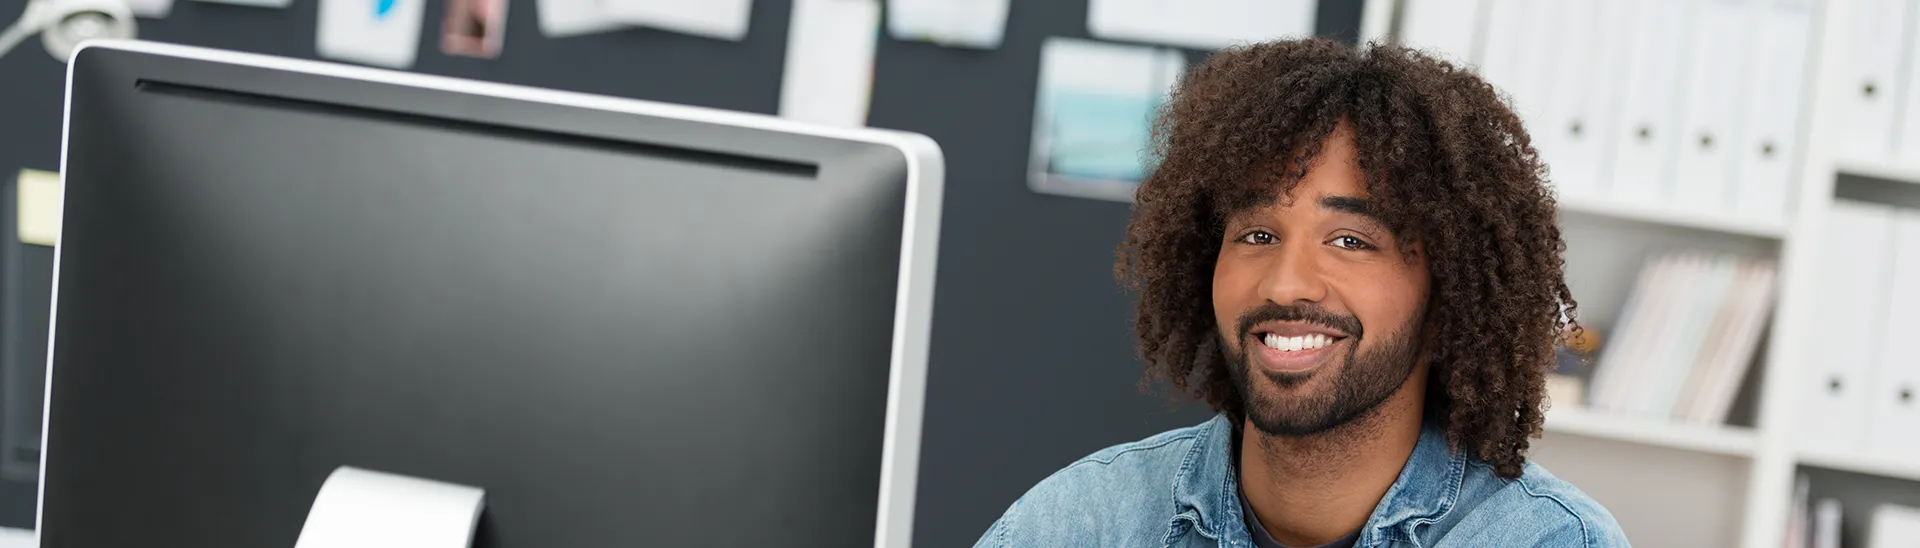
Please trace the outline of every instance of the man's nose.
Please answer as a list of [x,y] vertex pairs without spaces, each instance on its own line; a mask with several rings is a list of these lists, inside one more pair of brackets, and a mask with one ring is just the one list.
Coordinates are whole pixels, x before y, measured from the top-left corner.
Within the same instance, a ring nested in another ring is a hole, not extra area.
[[1317,246],[1315,242],[1295,238],[1283,243],[1267,265],[1260,289],[1261,296],[1271,302],[1284,305],[1302,302],[1320,302],[1325,299],[1328,290],[1319,272]]

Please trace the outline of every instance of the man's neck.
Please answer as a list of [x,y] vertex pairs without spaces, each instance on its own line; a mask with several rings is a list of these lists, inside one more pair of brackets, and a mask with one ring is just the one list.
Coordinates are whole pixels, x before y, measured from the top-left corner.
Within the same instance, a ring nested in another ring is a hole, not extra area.
[[1405,466],[1420,436],[1424,383],[1409,382],[1387,401],[1361,417],[1326,432],[1306,437],[1274,437],[1258,431],[1250,422],[1242,425],[1239,461],[1242,490],[1259,522],[1276,541],[1289,546],[1316,546],[1337,540],[1361,528]]

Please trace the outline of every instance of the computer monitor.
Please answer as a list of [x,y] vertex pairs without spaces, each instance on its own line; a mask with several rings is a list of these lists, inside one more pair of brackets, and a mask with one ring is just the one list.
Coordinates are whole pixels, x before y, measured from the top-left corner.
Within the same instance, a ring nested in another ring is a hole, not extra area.
[[322,482],[341,465],[484,488],[486,507],[474,545],[503,548],[634,546],[906,546],[910,539],[943,168],[932,140],[899,132],[814,126],[763,116],[152,43],[99,41],[82,47],[69,68],[62,229],[57,252],[39,528],[44,547],[293,547]]

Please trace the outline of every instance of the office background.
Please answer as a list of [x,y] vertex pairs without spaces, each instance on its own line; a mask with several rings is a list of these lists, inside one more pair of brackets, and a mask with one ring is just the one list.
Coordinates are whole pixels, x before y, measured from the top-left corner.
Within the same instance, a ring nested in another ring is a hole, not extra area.
[[[876,54],[869,126],[917,131],[938,140],[947,158],[947,174],[915,542],[916,546],[967,546],[1023,491],[1055,469],[1100,447],[1204,420],[1204,410],[1137,389],[1142,367],[1132,351],[1130,300],[1111,278],[1113,254],[1128,215],[1128,204],[1037,194],[1027,188],[1027,173],[1040,45],[1048,36],[1087,37],[1086,0],[1013,1],[1004,44],[995,50],[969,50],[881,37]],[[791,4],[782,0],[755,0],[748,38],[735,43],[642,28],[551,40],[539,34],[532,1],[511,0],[504,50],[496,61],[449,57],[424,40],[415,72],[771,114],[777,107]],[[43,53],[35,39],[0,59],[0,174],[58,168],[65,66]],[[286,10],[181,1],[165,19],[140,19],[140,38],[292,57],[313,58],[317,1],[299,0]],[[1353,42],[1359,34],[1362,0],[1321,0],[1316,32]],[[33,484],[0,481],[0,527],[31,528],[33,521]],[[15,275],[50,268],[50,255],[29,252],[23,264],[3,267]],[[0,19],[22,12],[25,0],[0,0]],[[446,2],[430,2],[425,20],[438,23]],[[26,341],[16,358],[44,351],[43,342]],[[1205,53],[1189,51],[1191,62]]]
[[[948,172],[915,540],[919,546],[966,545],[1024,489],[1062,465],[1100,447],[1200,421],[1204,410],[1137,389],[1141,366],[1132,353],[1130,301],[1110,277],[1113,252],[1128,214],[1126,203],[1034,193],[1026,184],[1043,39],[1087,36],[1087,0],[1014,0],[1003,45],[985,51],[879,38],[868,125],[925,133],[943,145]],[[1848,126],[1808,122],[1787,136],[1809,147],[1783,146],[1782,203],[1770,205],[1773,217],[1727,215],[1697,202],[1623,199],[1625,184],[1571,193],[1584,165],[1555,164],[1572,285],[1585,323],[1611,332],[1626,316],[1636,274],[1648,256],[1678,247],[1776,262],[1789,280],[1780,291],[1782,303],[1752,358],[1724,420],[1694,421],[1609,407],[1604,401],[1556,401],[1533,457],[1608,505],[1639,545],[1773,546],[1795,474],[1810,478],[1809,499],[1833,498],[1845,506],[1840,545],[1866,546],[1870,513],[1881,502],[1920,507],[1920,462],[1875,457],[1852,447],[1808,442],[1792,422],[1809,409],[1783,398],[1836,362],[1824,350],[1818,264],[1825,246],[1858,237],[1827,233],[1821,217],[1835,198],[1920,209],[1920,157],[1876,153],[1852,139],[1821,139],[1814,126]],[[428,39],[411,71],[771,114],[779,101],[791,1],[756,0],[747,39],[735,43],[642,28],[565,38],[541,37],[532,1],[514,0],[502,56],[490,61],[446,56]],[[1911,0],[1636,0],[1603,3],[1631,7],[1638,20],[1575,25],[1620,31],[1631,38],[1595,36],[1590,43],[1611,45],[1639,75],[1650,58],[1675,75],[1697,62],[1665,59],[1710,28],[1705,24],[1658,25],[1681,5],[1804,10],[1809,5],[1849,8],[1799,23],[1808,28],[1806,74],[1790,76],[1807,96],[1786,106],[1786,120],[1850,119],[1852,109],[1891,117],[1887,98],[1920,70],[1895,67],[1920,58],[1907,32],[1920,33],[1920,7],[1902,15],[1883,13]],[[1560,27],[1528,20],[1538,5],[1601,5],[1600,0],[1399,0],[1392,29],[1400,38],[1455,55],[1506,87],[1525,63],[1593,67],[1589,94],[1632,107],[1588,107],[1593,136],[1627,111],[1647,109],[1648,89],[1698,88],[1691,79],[1642,88],[1631,100],[1621,81],[1647,81],[1555,57],[1511,57],[1503,70],[1489,51],[1541,51],[1498,40],[1541,40]],[[165,19],[140,19],[142,38],[313,59],[317,1],[299,0],[285,11],[183,1]],[[0,173],[57,167],[64,68],[30,42],[0,60]],[[43,348],[45,289],[51,251],[0,238],[7,330],[6,425],[38,424],[37,368]],[[1381,0],[1321,0],[1313,28],[1320,34],[1353,42]],[[0,526],[31,527],[33,486],[0,472]],[[1891,21],[1889,56],[1848,50],[1875,50],[1854,21]],[[1878,103],[1860,106],[1857,72],[1883,71]],[[1536,139],[1567,126],[1530,118]],[[0,19],[19,12],[24,0],[0,0]],[[424,20],[437,23],[447,2],[433,1]],[[1637,40],[1658,34],[1668,48],[1639,47]],[[1653,177],[1638,177],[1636,190],[1651,193]],[[1523,105],[1537,95],[1513,91]],[[1206,52],[1185,50],[1191,64]]]

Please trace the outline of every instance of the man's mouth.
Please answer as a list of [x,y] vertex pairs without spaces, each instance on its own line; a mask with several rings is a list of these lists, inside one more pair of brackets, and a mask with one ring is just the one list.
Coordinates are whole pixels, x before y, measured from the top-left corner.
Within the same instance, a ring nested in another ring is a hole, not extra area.
[[1251,334],[1269,348],[1283,352],[1296,352],[1314,350],[1327,347],[1349,338],[1349,334],[1338,329],[1314,323],[1291,321],[1283,322],[1266,322],[1256,326],[1251,330]]
[[1269,348],[1283,352],[1294,352],[1324,348],[1333,344],[1344,337],[1331,336],[1324,334],[1313,334],[1289,337],[1269,332],[1262,338],[1265,345]]
[[1254,325],[1249,334],[1265,348],[1254,349],[1252,359],[1263,370],[1271,374],[1302,374],[1329,363],[1337,356],[1339,351],[1333,347],[1353,337],[1349,332],[1320,323],[1297,321],[1269,321]]

